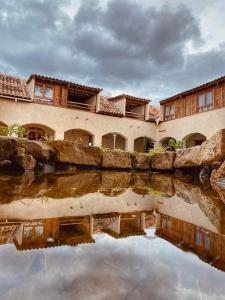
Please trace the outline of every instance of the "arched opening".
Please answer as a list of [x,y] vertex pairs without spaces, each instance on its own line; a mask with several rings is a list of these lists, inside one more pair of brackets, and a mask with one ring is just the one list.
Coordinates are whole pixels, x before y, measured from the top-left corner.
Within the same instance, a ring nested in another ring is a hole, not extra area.
[[83,145],[88,146],[92,146],[93,144],[93,134],[85,130],[81,129],[73,129],[66,131],[64,134],[64,140],[76,142],[78,142]]
[[8,126],[4,123],[0,121],[0,136],[6,136],[7,134],[5,130],[3,129],[6,129]]
[[170,139],[175,140],[174,138],[170,137],[166,137],[164,138],[160,141],[160,145],[161,144],[164,149],[165,147],[165,149],[169,147],[169,141],[172,140]]
[[193,133],[188,135],[183,139],[184,145],[187,148],[189,148],[200,145],[205,141],[206,141],[207,137],[202,134],[198,133]]
[[115,132],[113,132],[102,136],[102,147],[105,148],[113,150],[113,149],[117,149],[126,150],[126,138],[119,134]]
[[144,153],[149,151],[150,150],[154,148],[154,140],[148,137],[139,137],[134,140],[134,151],[136,152],[140,152]]
[[51,139],[54,139],[54,130],[44,125],[40,124],[25,124],[27,125],[23,125],[23,127],[27,128],[28,132],[27,134],[27,138],[30,140],[43,141]]

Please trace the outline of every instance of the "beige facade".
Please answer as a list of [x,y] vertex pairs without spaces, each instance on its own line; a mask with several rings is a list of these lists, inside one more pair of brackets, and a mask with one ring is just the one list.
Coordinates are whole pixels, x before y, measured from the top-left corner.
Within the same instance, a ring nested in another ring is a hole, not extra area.
[[[116,133],[125,139],[125,150],[133,151],[135,139],[145,136],[152,139],[155,142],[157,138],[157,133],[155,124],[136,119],[123,117],[123,118],[99,114],[87,111],[75,109],[65,108],[47,105],[19,101],[9,100],[1,98],[0,122],[9,125],[14,123],[18,123],[21,125],[26,126],[31,124],[40,127],[48,128],[48,132],[52,130],[55,139],[64,139],[64,137],[68,137],[68,130],[84,130],[90,134],[93,138],[93,144],[98,146],[102,145],[102,137],[110,133]],[[69,136],[73,135],[70,131]]]

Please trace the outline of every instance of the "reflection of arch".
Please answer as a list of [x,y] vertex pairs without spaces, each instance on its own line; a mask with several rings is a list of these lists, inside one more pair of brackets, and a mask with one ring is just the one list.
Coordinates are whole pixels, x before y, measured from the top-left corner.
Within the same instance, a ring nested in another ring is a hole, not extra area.
[[171,139],[174,140],[176,140],[174,138],[170,137],[167,137],[163,138],[160,142],[160,144],[164,147],[168,147],[168,144]]
[[64,140],[72,141],[81,143],[82,144],[86,146],[90,146],[93,145],[93,134],[85,130],[81,129],[70,129],[64,133]]
[[202,134],[198,133],[192,133],[183,138],[184,145],[187,149],[188,148],[200,145],[206,140],[206,136]]
[[156,142],[152,139],[148,137],[139,137],[134,140],[134,151],[139,152],[148,152],[150,150],[154,148],[154,142]]
[[114,132],[110,133],[109,133],[102,136],[102,146],[103,148],[107,148],[112,150],[113,149],[117,149],[126,150],[126,143],[127,139],[122,135],[118,133]]
[[49,127],[45,125],[32,123],[33,124],[26,124],[22,126],[28,129],[28,136],[27,136],[29,140],[43,141],[50,138],[54,138],[55,131]]

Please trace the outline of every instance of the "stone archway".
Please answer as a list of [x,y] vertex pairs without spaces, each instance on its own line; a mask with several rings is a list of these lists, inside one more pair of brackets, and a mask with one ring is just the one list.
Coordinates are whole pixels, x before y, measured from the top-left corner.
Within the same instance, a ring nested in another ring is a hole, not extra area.
[[126,138],[120,134],[115,132],[111,132],[113,133],[109,133],[102,136],[102,147],[104,148],[111,149],[109,150],[117,149],[126,150]]
[[54,139],[55,131],[49,127],[45,125],[41,124],[36,124],[32,123],[34,124],[26,124],[22,126],[25,128],[27,128],[28,132],[27,134],[27,138],[30,140],[43,141],[50,139]]
[[134,140],[134,151],[136,152],[140,152],[144,153],[149,151],[150,150],[154,148],[154,143],[156,142],[152,139],[148,137],[139,137]]
[[176,140],[172,137],[166,137],[164,138],[159,142],[162,147],[166,149],[166,148],[170,147],[168,145],[170,140],[173,139],[171,140]]
[[206,136],[200,133],[192,133],[183,138],[183,142],[185,147],[188,148],[189,148],[200,145],[207,139]]
[[70,129],[64,133],[64,140],[72,141],[81,143],[82,144],[86,146],[92,146],[94,141],[94,135],[88,131],[81,129]]

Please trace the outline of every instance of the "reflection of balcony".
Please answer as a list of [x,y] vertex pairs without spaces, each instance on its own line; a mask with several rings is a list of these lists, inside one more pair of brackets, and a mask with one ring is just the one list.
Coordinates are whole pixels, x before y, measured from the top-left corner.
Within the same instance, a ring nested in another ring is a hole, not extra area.
[[127,117],[133,118],[137,119],[144,120],[144,115],[138,113],[127,111],[125,113],[126,118]]
[[67,107],[69,108],[78,109],[92,111],[90,112],[95,112],[96,106],[94,105],[89,104],[85,103],[75,102],[71,101],[67,101]]

